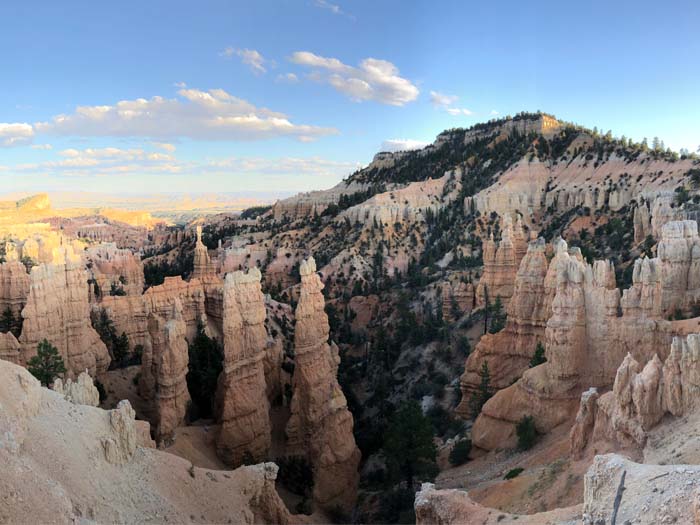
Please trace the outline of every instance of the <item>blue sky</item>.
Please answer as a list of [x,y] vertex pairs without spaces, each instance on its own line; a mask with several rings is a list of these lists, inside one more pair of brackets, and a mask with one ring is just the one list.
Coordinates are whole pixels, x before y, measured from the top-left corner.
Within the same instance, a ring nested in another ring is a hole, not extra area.
[[35,2],[25,0],[0,3],[0,183],[5,191],[88,190],[104,192],[294,191],[327,188],[370,159],[382,147],[429,142],[441,131],[527,110],[542,109],[563,119],[636,138],[659,136],[671,147],[695,150],[700,144],[700,35],[700,2],[518,2],[310,0],[205,1]]

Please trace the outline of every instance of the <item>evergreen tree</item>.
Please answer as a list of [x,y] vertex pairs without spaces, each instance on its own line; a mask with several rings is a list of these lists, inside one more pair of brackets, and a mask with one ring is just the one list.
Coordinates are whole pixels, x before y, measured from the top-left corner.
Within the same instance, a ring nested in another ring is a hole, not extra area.
[[504,328],[505,324],[505,313],[504,313],[500,296],[497,296],[495,301],[491,309],[491,321],[489,331],[490,333],[494,334],[500,331]]
[[412,488],[415,476],[420,476],[424,479],[433,477],[436,472],[436,467],[435,463],[436,451],[433,441],[433,429],[429,419],[424,416],[419,405],[414,401],[404,402],[391,419],[384,443],[384,451],[390,467],[396,474],[400,474],[407,483],[408,488]]
[[17,333],[17,322],[11,308],[8,306],[3,312],[0,318],[0,332],[12,332],[16,337],[20,335]]
[[480,413],[485,403],[492,397],[493,393],[490,386],[490,372],[488,366],[488,362],[484,361],[481,370],[479,371],[480,383],[478,390],[472,396],[470,400],[470,407],[473,417],[476,418]]
[[48,387],[54,380],[57,377],[66,372],[65,364],[57,349],[47,339],[43,339],[38,345],[37,350],[37,355],[30,359],[27,367],[30,373],[36,377],[43,385]]
[[195,338],[188,348],[189,358],[189,371],[186,378],[190,394],[198,412],[198,416],[204,418],[209,417],[213,414],[214,402],[218,378],[223,369],[223,353],[217,341],[207,336],[201,323]]
[[121,336],[117,337],[113,342],[112,349],[114,359],[119,367],[126,365],[129,349],[129,342],[127,334],[124,332],[122,332]]
[[532,368],[541,364],[545,363],[547,360],[545,356],[545,349],[541,342],[538,342],[536,346],[535,352],[529,363],[529,367]]

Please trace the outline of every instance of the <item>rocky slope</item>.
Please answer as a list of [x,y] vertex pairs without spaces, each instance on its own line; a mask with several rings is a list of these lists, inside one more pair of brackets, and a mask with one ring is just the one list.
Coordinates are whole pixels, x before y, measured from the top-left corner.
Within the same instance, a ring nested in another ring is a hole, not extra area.
[[[96,522],[140,523],[149,519],[161,522],[258,523],[288,523],[299,522],[286,509],[274,488],[277,467],[272,464],[263,464],[230,471],[212,471],[194,467],[183,459],[146,447],[135,426],[134,414],[127,402],[110,412],[88,406],[72,404],[57,393],[41,387],[27,370],[0,360],[0,402],[4,408],[0,415],[0,427],[4,430],[0,439],[0,455],[5,471],[0,480],[0,520],[9,523],[59,523],[79,521]],[[105,505],[105,495],[109,495],[109,503]]]

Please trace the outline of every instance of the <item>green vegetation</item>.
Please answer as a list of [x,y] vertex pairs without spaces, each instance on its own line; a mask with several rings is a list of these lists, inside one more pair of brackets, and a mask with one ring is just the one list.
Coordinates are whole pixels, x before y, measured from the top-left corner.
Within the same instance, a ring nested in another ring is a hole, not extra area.
[[505,323],[506,317],[502,304],[500,296],[497,296],[495,301],[491,307],[491,317],[489,329],[489,333],[494,334],[499,332],[505,327]]
[[248,220],[255,219],[271,210],[273,206],[269,205],[267,206],[257,206],[245,209],[240,215],[240,219]]
[[15,337],[19,337],[21,333],[22,323],[22,319],[20,315],[16,316],[13,313],[12,309],[8,306],[2,313],[0,317],[0,332],[11,332]]
[[521,450],[528,450],[533,447],[537,440],[538,434],[535,425],[534,418],[528,415],[522,417],[516,426],[516,432],[518,439],[518,448]]
[[471,450],[472,445],[471,440],[466,439],[462,439],[455,444],[449,455],[449,461],[451,465],[456,466],[462,465],[468,461]]
[[538,342],[536,346],[535,352],[529,363],[529,367],[532,368],[541,364],[545,363],[547,360],[545,356],[545,349],[542,343]]
[[490,374],[488,366],[488,362],[484,361],[481,369],[479,372],[480,380],[480,384],[477,392],[474,393],[471,398],[469,404],[471,412],[473,418],[476,418],[481,412],[484,405],[493,395],[490,385]]
[[131,357],[129,355],[130,343],[127,335],[124,331],[119,336],[113,322],[105,308],[101,308],[98,310],[92,310],[90,314],[92,327],[96,330],[109,352],[111,358],[110,369],[121,368],[138,364],[141,362],[141,353],[135,351]]
[[218,341],[207,336],[202,325],[200,324],[195,338],[188,348],[189,358],[189,370],[186,377],[189,391],[193,402],[190,416],[193,420],[212,417],[218,378],[223,369],[223,351]]
[[517,467],[507,472],[503,479],[508,480],[513,479],[515,478],[525,470],[521,467]]
[[437,467],[435,463],[436,451],[433,441],[433,430],[429,420],[424,416],[419,405],[414,401],[403,402],[390,421],[383,448],[391,472],[395,479],[403,478],[409,488],[413,488],[416,475],[422,480],[432,480],[437,473]]
[[32,357],[29,361],[27,368],[31,374],[39,380],[41,384],[48,387],[55,379],[66,372],[65,364],[56,347],[51,344],[47,339],[43,339],[38,345],[37,350],[37,355]]

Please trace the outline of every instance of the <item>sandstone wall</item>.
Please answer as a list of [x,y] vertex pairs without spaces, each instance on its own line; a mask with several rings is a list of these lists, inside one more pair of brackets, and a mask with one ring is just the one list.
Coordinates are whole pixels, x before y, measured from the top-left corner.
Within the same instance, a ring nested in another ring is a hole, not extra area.
[[271,433],[264,362],[267,344],[267,334],[265,326],[266,309],[260,283],[261,275],[257,269],[251,269],[248,273],[238,272],[231,273],[226,276],[223,295],[223,323],[224,369],[219,378],[217,397],[220,413],[221,430],[217,440],[217,453],[227,464],[238,465],[245,459],[257,461],[265,459],[271,443]]
[[295,367],[292,386],[291,416],[287,426],[288,445],[287,453],[306,456],[312,464],[314,472],[314,500],[325,509],[338,505],[348,510],[354,504],[359,476],[357,471],[360,455],[353,436],[353,418],[347,407],[347,402],[337,381],[337,348],[335,354],[328,343],[329,329],[328,320],[324,310],[323,284],[317,274],[314,258],[310,258],[301,264],[301,292],[296,311],[295,350]]
[[51,264],[41,264],[33,268],[30,277],[30,288],[26,306],[22,311],[23,323],[21,335],[19,339],[22,349],[22,361],[25,365],[32,356],[36,355],[38,343],[44,338],[57,347],[66,365],[68,377],[75,377],[86,369],[93,377],[106,371],[111,360],[106,348],[91,325],[89,311],[87,274],[83,267],[81,259],[71,248],[63,247],[55,251],[53,259],[59,262]]

